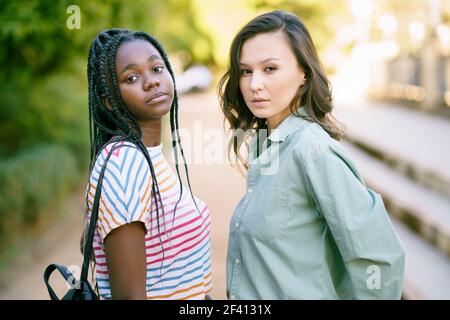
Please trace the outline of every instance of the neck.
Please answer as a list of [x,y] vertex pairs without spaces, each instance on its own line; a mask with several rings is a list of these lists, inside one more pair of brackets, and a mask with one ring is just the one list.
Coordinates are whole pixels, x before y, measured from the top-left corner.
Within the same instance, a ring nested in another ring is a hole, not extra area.
[[274,129],[285,119],[289,116],[290,112],[289,108],[286,108],[286,109],[272,117],[268,118],[267,119],[267,123],[268,135],[270,135],[273,129]]
[[162,122],[161,118],[157,119],[156,119],[149,121],[140,124],[140,128],[142,133],[142,137],[141,139],[145,147],[152,147],[157,146],[161,144],[161,134]]

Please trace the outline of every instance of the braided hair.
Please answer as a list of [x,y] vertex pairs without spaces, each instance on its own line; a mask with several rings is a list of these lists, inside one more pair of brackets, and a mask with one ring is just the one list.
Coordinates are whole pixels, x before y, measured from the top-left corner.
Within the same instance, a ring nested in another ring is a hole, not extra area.
[[[180,149],[190,193],[198,212],[200,213],[191,189],[189,175],[179,133],[178,112],[178,97],[176,92],[175,77],[167,55],[163,48],[156,38],[147,33],[114,28],[101,32],[92,43],[89,52],[87,69],[88,81],[89,103],[90,161],[89,171],[91,175],[97,157],[106,145],[115,141],[127,141],[135,144],[145,157],[150,169],[152,180],[152,201],[155,205],[159,238],[159,243],[163,246],[160,234],[160,215],[164,216],[164,210],[152,160],[146,148],[141,140],[142,134],[138,123],[129,111],[122,99],[117,81],[115,65],[117,50],[122,43],[139,39],[147,41],[155,47],[160,54],[172,78],[174,85],[174,96],[170,111],[170,124],[172,143],[175,159],[175,165],[180,187],[180,194],[173,212],[172,226],[174,221],[176,209],[182,197],[183,189],[178,161],[178,148]],[[86,236],[87,226],[85,226],[80,246],[83,254]],[[105,104],[104,98],[109,102],[110,108]],[[90,259],[95,263],[94,256]],[[164,261],[164,249],[163,256]]]

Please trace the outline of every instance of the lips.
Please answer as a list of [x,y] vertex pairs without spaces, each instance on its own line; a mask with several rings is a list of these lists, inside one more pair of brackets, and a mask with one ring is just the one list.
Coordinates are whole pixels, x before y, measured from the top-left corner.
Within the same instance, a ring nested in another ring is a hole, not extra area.
[[155,104],[164,101],[168,98],[168,94],[164,92],[156,92],[147,99],[145,103],[148,104]]
[[258,107],[262,107],[266,105],[270,100],[268,99],[256,98],[251,101],[251,102],[253,106]]

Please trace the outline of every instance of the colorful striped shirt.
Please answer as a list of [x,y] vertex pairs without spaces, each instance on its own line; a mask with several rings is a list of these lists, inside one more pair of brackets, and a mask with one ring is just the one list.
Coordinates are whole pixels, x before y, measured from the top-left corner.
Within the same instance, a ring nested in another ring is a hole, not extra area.
[[[210,228],[210,217],[207,205],[194,196],[196,207],[188,188],[183,186],[182,197],[174,213],[175,206],[180,195],[180,182],[162,152],[162,145],[147,148],[151,158],[160,192],[164,215],[160,209],[160,219],[159,228],[156,216],[156,208],[152,194],[152,181],[150,169],[144,154],[134,145],[127,142],[120,142],[120,148],[114,150],[107,164],[103,181],[99,208],[98,221],[93,243],[96,265],[96,278],[101,299],[111,299],[111,292],[108,270],[104,248],[104,239],[114,229],[131,222],[140,221],[144,223],[146,228],[145,240],[147,268],[147,299],[203,299],[212,290]],[[88,218],[90,217],[94,196],[99,175],[104,162],[113,144],[109,144],[101,152],[92,171],[88,188]]]

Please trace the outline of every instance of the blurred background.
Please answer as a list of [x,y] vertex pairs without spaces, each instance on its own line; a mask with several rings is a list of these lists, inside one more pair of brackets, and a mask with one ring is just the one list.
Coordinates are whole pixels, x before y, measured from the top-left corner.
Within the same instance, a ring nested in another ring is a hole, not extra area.
[[[84,191],[88,177],[89,147],[86,64],[89,45],[100,31],[113,27],[143,30],[155,35],[163,44],[173,64],[180,96],[180,126],[190,132],[212,132],[217,134],[193,134],[184,140],[187,155],[197,153],[194,161],[189,161],[193,192],[208,204],[212,217],[214,299],[225,299],[225,261],[229,219],[235,206],[245,191],[245,178],[225,160],[226,141],[223,120],[216,93],[217,84],[227,65],[228,50],[233,37],[243,25],[258,14],[275,9],[291,10],[304,21],[310,31],[333,86],[336,117],[348,127],[343,144],[354,159],[368,186],[381,193],[407,254],[403,299],[450,299],[450,0],[240,0],[232,1],[210,0],[137,0],[126,3],[118,0],[90,1],[0,0],[0,299],[48,299],[42,276],[45,267],[50,263],[79,266],[82,258],[78,246],[84,209]],[[68,289],[62,281],[53,280],[60,296]],[[214,161],[205,161],[205,155],[212,150],[218,154]],[[170,153],[170,141],[167,134],[164,151]]]

